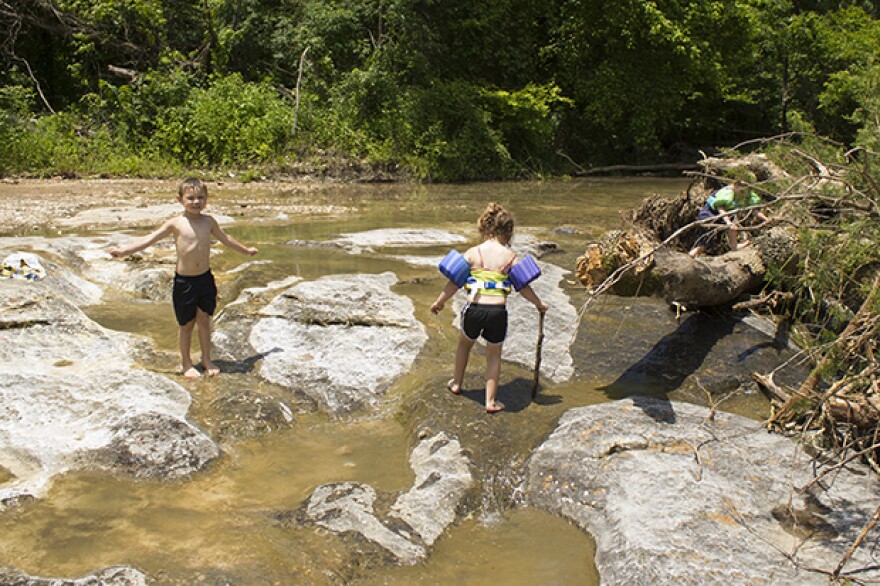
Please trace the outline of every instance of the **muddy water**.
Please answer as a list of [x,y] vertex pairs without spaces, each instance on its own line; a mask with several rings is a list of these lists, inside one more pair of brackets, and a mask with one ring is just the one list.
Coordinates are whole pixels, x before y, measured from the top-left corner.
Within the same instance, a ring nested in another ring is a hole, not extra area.
[[[284,512],[296,509],[318,484],[346,480],[366,483],[383,492],[406,491],[412,484],[406,432],[393,416],[393,405],[422,383],[448,371],[455,338],[448,315],[435,317],[426,310],[442,282],[425,278],[425,270],[376,254],[355,256],[335,249],[284,246],[288,240],[324,240],[340,233],[393,227],[432,227],[474,233],[474,221],[488,200],[501,201],[517,217],[517,232],[556,242],[563,252],[544,259],[570,269],[586,241],[617,225],[620,210],[632,207],[650,193],[676,194],[687,185],[681,180],[646,179],[608,179],[584,181],[448,186],[367,186],[342,188],[317,196],[356,211],[338,216],[312,216],[251,222],[245,217],[227,230],[242,241],[260,247],[258,259],[273,261],[250,273],[255,281],[237,285],[226,272],[247,259],[226,250],[212,260],[221,288],[220,304],[233,300],[242,286],[259,286],[295,273],[307,279],[333,273],[394,271],[402,282],[395,290],[414,299],[418,318],[427,326],[430,340],[412,372],[390,389],[387,408],[341,421],[330,420],[253,376],[230,374],[194,382],[175,378],[192,393],[191,419],[211,432],[211,401],[235,384],[236,390],[251,389],[281,398],[296,411],[296,425],[260,437],[223,441],[224,456],[189,481],[174,483],[139,482],[77,472],[57,479],[46,498],[0,515],[0,563],[40,576],[73,577],[110,565],[132,564],[160,583],[316,584],[345,582],[347,577],[324,572],[346,556],[336,541],[312,529],[281,523]],[[374,585],[466,583],[545,584],[597,584],[590,538],[563,520],[533,509],[516,509],[465,519],[448,530],[436,543],[427,562],[417,566],[377,569],[357,583]],[[176,351],[176,327],[169,304],[119,302],[89,309],[89,315],[107,327],[142,334],[172,357]],[[559,400],[554,412],[608,398],[580,383],[568,383],[549,389]],[[174,377],[177,361],[165,359],[146,366]],[[507,364],[500,382],[518,372]],[[419,254],[438,254],[446,250],[418,250]]]

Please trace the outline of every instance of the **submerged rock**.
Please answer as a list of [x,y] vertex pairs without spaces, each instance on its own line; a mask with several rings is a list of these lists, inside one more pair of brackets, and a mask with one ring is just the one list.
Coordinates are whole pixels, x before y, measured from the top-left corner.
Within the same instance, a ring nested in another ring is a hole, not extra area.
[[267,434],[275,430],[290,427],[294,424],[294,415],[289,406],[271,397],[250,391],[244,390],[224,394],[211,401],[212,412],[217,415],[207,417],[206,425],[213,436],[222,440],[252,437]]
[[[812,480],[811,461],[789,438],[768,433],[759,422],[724,413],[711,414],[705,408],[646,397],[636,398],[569,410],[561,419],[554,433],[530,456],[525,491],[529,503],[569,519],[594,536],[597,545],[596,564],[603,582],[614,584],[682,583],[705,584],[827,584],[828,576],[806,568],[833,569],[880,503],[880,486],[871,472],[847,467],[808,491],[798,492]],[[873,566],[857,577],[876,581],[880,574],[867,552],[859,550],[844,570]],[[879,537],[876,528],[868,540]]]

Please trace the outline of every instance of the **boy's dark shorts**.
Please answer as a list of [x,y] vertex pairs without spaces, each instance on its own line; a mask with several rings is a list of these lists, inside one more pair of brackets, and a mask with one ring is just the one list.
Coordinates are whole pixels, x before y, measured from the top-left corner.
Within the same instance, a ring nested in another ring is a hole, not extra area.
[[178,324],[182,326],[196,318],[197,308],[210,315],[215,312],[217,300],[217,291],[214,278],[210,270],[198,276],[186,276],[175,274],[173,285],[172,297],[174,310]]
[[[719,230],[714,226],[703,225],[699,228],[701,233],[693,246],[701,246],[707,248],[711,248],[721,243]],[[711,218],[716,217],[720,214],[713,210],[708,204],[704,204],[697,216],[697,220],[705,220]]]
[[508,314],[505,304],[475,304],[467,303],[461,311],[461,327],[464,334],[471,340],[476,340],[481,334],[488,344],[502,344],[506,337],[508,321]]

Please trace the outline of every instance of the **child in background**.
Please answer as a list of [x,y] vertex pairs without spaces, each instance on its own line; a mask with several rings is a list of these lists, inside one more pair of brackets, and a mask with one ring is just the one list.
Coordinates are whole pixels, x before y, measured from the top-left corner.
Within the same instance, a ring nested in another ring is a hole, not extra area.
[[[477,283],[465,285],[468,291],[467,302],[461,312],[461,329],[455,357],[454,375],[447,385],[452,394],[461,393],[461,386],[471,351],[475,341],[482,335],[486,343],[486,385],[485,408],[488,413],[497,413],[506,407],[496,399],[501,363],[502,347],[507,331],[507,319],[506,298],[512,289],[502,286],[517,256],[508,246],[513,235],[514,220],[510,213],[497,203],[490,203],[478,220],[478,228],[483,240],[481,244],[471,248],[463,255],[470,265],[470,275]],[[460,287],[450,281],[431,306],[431,312],[437,315]],[[526,285],[519,292],[543,314],[549,308],[537,295],[530,286]]]
[[193,364],[190,353],[192,331],[198,324],[201,353],[201,363],[207,376],[215,376],[220,370],[211,361],[211,319],[216,307],[217,291],[209,263],[212,237],[240,253],[254,255],[258,252],[256,248],[245,246],[224,232],[214,217],[202,213],[206,207],[208,195],[207,188],[200,179],[186,179],[179,185],[178,200],[184,208],[184,214],[168,220],[152,233],[123,248],[112,247],[107,251],[115,258],[123,257],[145,249],[169,235],[175,235],[177,259],[172,295],[175,315],[179,325],[179,346],[181,357],[181,371],[185,378],[199,378],[200,374]]
[[[711,195],[698,213],[698,221],[716,217],[725,212],[729,212],[741,208],[761,204],[761,198],[753,192],[749,191],[745,183],[741,181],[735,181],[730,185],[723,187]],[[732,216],[726,215],[721,217],[725,223],[730,250],[735,251],[748,246],[750,242],[747,238],[745,242],[740,243],[738,238],[739,226]],[[694,258],[705,253],[707,248],[712,244],[717,228],[710,226],[703,226],[704,232],[697,240],[693,248],[689,251],[689,255]],[[768,221],[767,217],[758,210],[755,215],[763,222]]]

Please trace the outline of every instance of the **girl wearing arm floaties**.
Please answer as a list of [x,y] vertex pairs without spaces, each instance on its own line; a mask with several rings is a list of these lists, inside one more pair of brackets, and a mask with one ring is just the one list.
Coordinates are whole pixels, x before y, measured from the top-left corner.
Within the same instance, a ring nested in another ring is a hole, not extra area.
[[[486,389],[485,408],[488,413],[495,413],[504,409],[504,405],[496,399],[501,363],[502,346],[507,332],[507,320],[506,299],[513,289],[507,276],[516,260],[516,256],[508,246],[513,235],[514,221],[510,213],[497,203],[490,203],[478,220],[478,227],[484,242],[467,250],[463,258],[469,266],[468,277],[464,286],[468,293],[467,302],[461,311],[461,328],[455,359],[454,375],[447,385],[450,391],[455,394],[459,393],[471,351],[475,341],[482,336],[486,342]],[[462,286],[451,279],[430,308],[433,314],[437,314],[443,309],[446,301]],[[529,285],[525,284],[518,291],[543,314],[548,307],[537,295]]]

